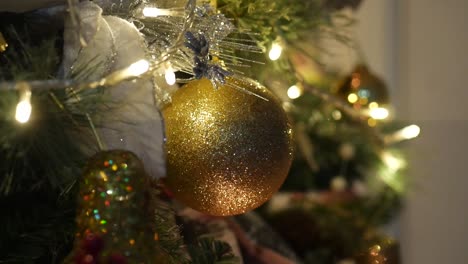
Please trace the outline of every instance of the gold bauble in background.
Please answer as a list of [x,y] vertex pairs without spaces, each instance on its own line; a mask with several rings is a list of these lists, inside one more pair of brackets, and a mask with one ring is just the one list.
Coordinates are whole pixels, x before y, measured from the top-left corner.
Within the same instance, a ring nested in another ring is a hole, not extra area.
[[377,124],[376,120],[383,120],[389,118],[389,98],[387,86],[385,84],[382,80],[371,72],[369,70],[366,66],[359,64],[355,68],[350,75],[346,76],[339,84],[336,89],[337,95],[350,104],[357,110],[369,117],[368,122],[368,126],[374,126]]
[[356,66],[352,72],[341,81],[336,89],[336,93],[355,108],[359,109],[376,106],[377,107],[388,104],[389,102],[388,88],[382,80],[371,72],[369,70],[366,66],[360,64]]
[[[292,159],[292,132],[287,116],[278,100],[266,88],[251,80],[227,78],[226,84],[215,90],[210,81],[206,79],[191,81],[178,90],[172,97],[172,103],[162,109],[166,127],[167,173],[166,184],[178,200],[195,209],[208,214],[222,216],[240,214],[258,207],[266,201],[278,190],[288,174]],[[265,100],[247,93],[246,91],[256,94],[268,100]]]

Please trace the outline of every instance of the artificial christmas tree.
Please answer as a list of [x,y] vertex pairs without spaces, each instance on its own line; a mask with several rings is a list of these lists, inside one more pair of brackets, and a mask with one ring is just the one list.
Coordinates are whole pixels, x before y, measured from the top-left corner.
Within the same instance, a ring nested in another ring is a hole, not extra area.
[[[354,20],[340,11],[345,8],[357,8],[360,1],[264,1],[222,0],[209,2],[189,0],[168,1],[152,0],[86,0],[0,3],[0,155],[0,192],[2,204],[0,262],[15,263],[333,263],[398,260],[382,255],[390,245],[379,227],[389,221],[399,207],[404,185],[401,176],[405,164],[393,144],[415,136],[415,126],[400,130],[388,123],[377,123],[369,111],[361,111],[356,105],[376,108],[367,88],[357,85],[356,74],[336,92],[339,76],[311,63],[319,60],[321,38],[332,37],[346,43],[351,41],[342,31]],[[308,74],[311,68],[316,70],[312,79]]]

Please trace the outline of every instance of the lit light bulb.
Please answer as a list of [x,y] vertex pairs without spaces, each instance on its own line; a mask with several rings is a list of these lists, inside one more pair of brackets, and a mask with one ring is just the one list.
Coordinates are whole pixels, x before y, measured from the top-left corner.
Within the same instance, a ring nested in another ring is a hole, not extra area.
[[404,139],[409,139],[416,138],[420,133],[420,127],[414,124],[409,126],[408,126],[400,130],[399,134],[401,134],[401,137]]
[[28,122],[32,111],[32,107],[29,101],[23,101],[19,102],[16,108],[16,113],[15,117],[17,121],[21,123],[25,123]]
[[26,88],[21,90],[20,98],[20,102],[17,104],[15,118],[19,123],[24,123],[28,122],[32,111],[32,107],[30,102],[31,96],[31,91],[28,89],[30,88]]
[[369,114],[373,119],[380,120],[386,119],[389,115],[389,111],[385,108],[381,107],[376,107],[378,108],[373,108],[369,110]]
[[149,70],[150,65],[148,61],[144,59],[142,59],[130,65],[127,70],[129,74],[136,77],[141,75],[145,73]]
[[165,16],[169,16],[173,14],[173,12],[167,9],[163,9],[152,7],[145,7],[143,10],[143,15],[146,17],[152,17]]
[[347,98],[350,103],[352,103],[352,104],[357,102],[359,98],[358,97],[355,93],[350,93]]
[[401,159],[395,156],[389,152],[383,152],[382,154],[382,158],[383,162],[387,165],[387,167],[395,171],[396,171],[404,167],[404,161]]
[[389,135],[385,136],[384,140],[385,140],[386,144],[391,144],[403,141],[404,140],[409,140],[415,138],[419,136],[421,130],[419,126],[418,126],[414,124],[403,128]]
[[296,85],[292,85],[294,86],[289,87],[287,91],[287,94],[290,99],[295,99],[301,96],[302,92],[302,90]]
[[381,167],[378,173],[379,177],[391,188],[398,192],[402,192],[405,187],[405,182],[402,177],[400,170],[405,168],[407,164],[406,164],[405,160],[391,152],[387,151],[381,152],[381,157],[384,166]]
[[165,79],[168,85],[172,85],[176,83],[176,77],[174,72],[172,68],[170,66],[165,69]]
[[370,102],[368,107],[370,108],[368,109],[374,109],[379,107],[378,103],[376,102]]
[[282,49],[283,49],[281,45],[277,42],[273,42],[271,48],[269,52],[269,56],[270,60],[274,61],[279,59],[280,55],[281,57]]

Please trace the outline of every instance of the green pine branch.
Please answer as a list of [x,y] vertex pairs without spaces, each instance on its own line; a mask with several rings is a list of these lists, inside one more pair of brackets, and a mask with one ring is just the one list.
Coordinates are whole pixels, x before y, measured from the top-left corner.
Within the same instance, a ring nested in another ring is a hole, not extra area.
[[[74,231],[75,202],[77,193],[76,182],[81,173],[81,169],[87,157],[83,152],[83,144],[92,147],[93,142],[88,142],[82,130],[88,125],[83,117],[87,111],[93,111],[94,105],[89,102],[99,100],[99,90],[88,96],[89,100],[87,104],[79,105],[71,99],[71,95],[65,90],[50,91],[32,91],[31,103],[32,113],[29,121],[22,125],[15,120],[16,105],[20,98],[16,91],[2,92],[0,98],[0,178],[0,202],[3,212],[0,222],[0,262],[15,263],[59,263],[70,249]],[[48,34],[38,36],[33,34],[23,22],[13,26],[0,25],[0,30],[8,42],[9,46],[6,52],[0,54],[0,81],[21,81],[54,79],[59,69],[61,48],[60,32],[56,31]]]
[[239,263],[238,258],[233,255],[231,248],[226,242],[219,241],[209,238],[202,238],[197,240],[197,242],[188,246],[188,250],[192,259],[191,264],[234,264]]
[[[336,29],[343,28],[352,23],[353,20],[339,13],[333,12],[324,5],[323,1],[319,0],[293,0],[295,1],[281,0],[272,2],[268,0],[255,0],[251,1],[239,0],[217,0],[219,10],[228,17],[233,18],[236,25],[242,31],[257,34],[252,36],[259,42],[261,47],[267,48],[269,44],[279,37],[288,42],[293,42],[306,37],[306,36],[333,33],[333,37],[341,36]],[[345,24],[342,20],[338,26],[336,18],[343,20],[345,17]],[[330,27],[334,30],[325,30]]]

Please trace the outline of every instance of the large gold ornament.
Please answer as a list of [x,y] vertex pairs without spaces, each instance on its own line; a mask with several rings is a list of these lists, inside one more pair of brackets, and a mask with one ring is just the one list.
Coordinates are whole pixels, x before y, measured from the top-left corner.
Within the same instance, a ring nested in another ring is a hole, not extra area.
[[[208,214],[221,216],[240,214],[258,207],[270,198],[280,187],[287,175],[292,159],[291,128],[287,116],[278,101],[266,88],[251,80],[227,78],[227,83],[215,90],[208,79],[195,80],[185,85],[174,94],[172,101],[163,111],[166,126],[167,174],[166,183],[177,199],[195,209]],[[264,100],[248,93],[247,91],[268,99]]]

